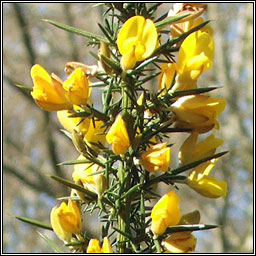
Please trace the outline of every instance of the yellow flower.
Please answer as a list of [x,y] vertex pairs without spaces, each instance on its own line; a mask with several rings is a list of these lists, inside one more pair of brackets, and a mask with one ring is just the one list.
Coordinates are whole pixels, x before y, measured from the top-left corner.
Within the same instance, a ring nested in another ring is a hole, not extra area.
[[86,75],[82,69],[80,68],[75,69],[69,77],[64,83],[60,78],[53,74],[51,76],[39,65],[37,64],[32,67],[31,71],[31,75],[34,85],[33,90],[31,94],[35,101],[39,106],[45,110],[50,111],[68,110],[72,108],[72,105],[82,105],[86,104],[89,98],[91,90],[89,86],[89,82]]
[[[100,167],[96,165],[89,162],[83,155],[81,155],[76,159],[79,160],[85,160],[86,163],[76,164],[74,166],[74,171],[72,175],[72,177],[75,182],[79,180],[84,184],[88,183],[89,184],[94,184],[94,180],[93,176],[95,175],[89,176],[95,171],[93,170],[94,168],[96,172],[98,168]],[[86,162],[88,161],[88,163]]]
[[[214,31],[213,30],[211,26],[207,24],[208,25],[203,26],[200,30],[201,32],[205,32],[209,34],[211,36],[213,36]],[[202,19],[201,17],[193,21],[193,24],[191,28],[189,29],[191,29],[203,23],[204,22],[205,22],[203,18]]]
[[[94,144],[100,143],[105,146],[106,138],[106,134],[104,133],[105,129],[106,128],[102,127],[104,123],[101,121],[93,120],[89,118],[73,117],[74,118],[69,117],[73,112],[65,110],[61,111],[57,111],[57,115],[58,119],[64,128],[71,133],[74,130],[81,133],[84,137],[84,139],[89,146],[98,152],[99,148]],[[79,110],[82,109],[78,106],[74,105],[75,110]]]
[[153,208],[152,211],[151,215],[152,221],[151,228],[153,232],[156,236],[160,235],[164,233],[167,227],[174,226],[178,224],[181,218],[180,209],[178,204],[179,202],[179,197],[174,193],[176,192],[171,191],[160,199]]
[[97,151],[100,149],[96,146],[92,144],[94,143],[100,143],[103,145],[105,145],[106,139],[105,128],[101,126],[103,126],[104,122],[99,120],[100,121],[94,120],[94,123],[92,119],[91,119],[89,127],[87,132],[85,135],[85,140],[90,147]]
[[34,85],[31,94],[37,105],[41,108],[47,111],[54,111],[71,109],[72,105],[67,100],[65,95],[66,91],[62,88],[62,84],[59,78],[55,75],[50,76],[45,69],[43,69],[40,65],[36,64],[31,69],[31,75]]
[[225,100],[221,98],[214,98],[209,96],[203,95],[193,95],[191,96],[187,96],[181,97],[173,104],[171,106],[172,111],[176,114],[177,121],[176,122],[176,127],[182,128],[186,128],[196,130],[200,133],[204,133],[209,131],[214,128],[219,130],[219,124],[216,118],[224,111],[226,104]]
[[[186,17],[171,24],[170,28],[171,30],[171,38],[174,38],[179,36],[195,27],[204,22],[203,18],[196,18],[198,17],[207,9],[207,5],[204,3],[177,3],[175,4],[174,4],[172,9],[169,11],[168,16],[172,16],[190,14],[190,15]],[[209,25],[205,25],[204,27],[199,30],[206,32],[208,32],[211,36],[213,32]]]
[[[218,195],[224,196],[226,193],[226,182],[218,181],[212,177],[208,177],[212,169],[218,160],[216,159],[209,161],[205,162],[199,165],[192,170],[187,180],[187,184],[201,194],[208,194],[207,197],[213,197]],[[205,140],[197,144],[198,132],[193,132],[183,144],[180,150],[179,154],[180,164],[183,165],[205,158],[214,154],[218,146],[222,145],[223,140],[217,138],[213,135],[208,136]]]
[[124,24],[119,33],[117,41],[118,48],[122,56],[121,63],[122,69],[126,70],[130,69],[134,67],[137,61],[141,61],[147,58],[151,55],[158,45],[158,36],[156,28],[154,24],[150,19],[146,19],[142,16],[134,16],[127,20]]
[[68,201],[68,205],[64,202],[63,201],[59,207],[56,206],[52,209],[50,218],[51,220],[51,224],[54,231],[60,239],[69,242],[71,238],[73,233],[76,234],[80,234],[81,232],[81,224],[82,226],[81,215],[80,211],[75,201],[70,200]]
[[[165,239],[162,243],[165,249],[165,253],[190,253],[194,251],[195,249],[196,243],[197,241],[195,237],[191,234],[192,232],[185,231],[183,232],[179,232],[172,234]],[[182,216],[180,220],[178,225],[184,225],[199,224],[200,220],[200,212],[196,210],[197,211],[190,212]]]
[[200,31],[195,32],[190,34],[183,42],[180,48],[178,56],[177,67],[177,74],[178,72],[177,81],[178,85],[179,83],[180,90],[188,89],[192,89],[196,88],[196,82],[200,75],[204,72],[208,70],[212,67],[212,61],[214,53],[214,42],[212,38],[209,33]]
[[150,172],[156,172],[160,170],[164,172],[166,172],[168,169],[170,161],[170,148],[168,147],[166,147],[166,143],[161,143],[153,146],[141,155],[140,160],[140,162],[144,168]]
[[199,165],[192,170],[187,179],[187,184],[194,190],[200,194],[206,197],[211,198],[215,198],[222,197],[226,196],[227,192],[227,183],[223,181],[219,181],[217,180],[213,177],[209,177],[209,175],[212,169],[215,165],[218,159],[213,159],[213,160],[205,162]]
[[[106,178],[103,173],[92,175],[93,174],[100,171],[100,167],[96,164],[88,163],[84,163],[82,164],[75,164],[74,167],[74,171],[72,175],[73,180],[76,182],[80,180],[85,188],[91,191],[96,193],[101,197],[107,187],[107,182]],[[80,155],[77,160],[86,160],[86,158],[82,155]]]
[[163,246],[164,246],[166,250],[165,252],[168,253],[190,253],[194,251],[195,249],[196,244],[197,240],[191,233],[192,232],[179,232],[171,234],[167,239],[163,240]]
[[130,142],[128,134],[125,123],[122,118],[120,114],[116,119],[114,123],[112,125],[106,136],[106,139],[109,144],[112,144],[112,149],[115,154],[124,154],[127,152],[130,145]]
[[104,237],[103,242],[102,248],[101,248],[98,240],[96,239],[91,239],[88,245],[87,249],[87,253],[113,253],[113,251],[110,243],[108,238],[106,237]]
[[215,137],[213,134],[209,136],[205,139],[199,143],[197,143],[198,137],[198,133],[199,132],[195,131],[191,133],[191,134],[185,141],[181,147],[180,149],[179,156],[180,166],[182,166],[202,159],[208,157],[212,155],[216,152],[217,147],[221,146],[223,144],[224,140]]
[[[187,32],[193,28],[203,23],[204,21],[204,19],[200,17],[201,18],[194,19],[196,20],[193,19],[180,23],[175,24],[175,23],[170,26],[171,32],[171,38],[179,37],[181,35],[186,32]],[[208,25],[204,25],[200,30],[202,32],[206,32],[210,34],[212,37],[213,33],[213,29],[207,24]],[[181,42],[177,43],[180,44],[180,43]]]
[[161,67],[161,73],[158,78],[158,89],[159,91],[164,89],[166,89],[162,92],[165,93],[169,86],[172,80],[175,73],[176,68],[176,64],[174,63],[163,63]]
[[63,88],[67,91],[67,95],[70,102],[75,105],[85,105],[87,102],[89,98],[91,92],[91,88],[89,86],[89,82],[86,75],[82,69],[83,68],[76,68],[71,74],[68,78],[63,84]]
[[[69,117],[73,112],[67,110],[63,110],[61,111],[57,111],[57,116],[59,121],[64,128],[71,133],[72,133],[73,130],[75,130],[82,133],[84,135],[86,134],[89,128],[91,120],[89,118],[73,117],[74,118]],[[82,109],[78,106],[74,105],[75,110],[79,110]]]

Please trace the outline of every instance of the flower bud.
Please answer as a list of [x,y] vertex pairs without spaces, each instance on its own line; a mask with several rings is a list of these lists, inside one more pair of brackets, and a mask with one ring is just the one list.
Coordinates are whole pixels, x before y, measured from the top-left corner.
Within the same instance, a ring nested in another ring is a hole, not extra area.
[[164,172],[166,172],[168,169],[170,161],[170,148],[168,147],[166,147],[166,143],[161,143],[153,146],[141,155],[140,160],[141,165],[148,171],[151,172],[156,172],[160,170]]
[[[102,168],[96,164],[88,163],[84,163],[82,164],[78,164],[74,165],[74,171],[72,175],[73,180],[76,182],[81,181],[84,187],[89,190],[98,194],[99,197],[101,197],[105,190],[106,190],[108,186],[106,177],[101,173],[99,174],[93,174],[101,170]],[[82,155],[80,155],[77,160],[86,160],[86,158]]]
[[[73,130],[75,130],[79,133],[83,134],[84,135],[86,134],[88,130],[90,125],[91,119],[84,117],[86,118],[76,117],[68,117],[74,113],[75,112],[67,111],[69,110],[64,110],[62,111],[57,111],[57,116],[59,121],[64,128],[71,133],[72,133]],[[78,106],[74,105],[75,110],[79,110],[82,109]]]
[[101,248],[98,240],[96,239],[92,239],[90,240],[88,245],[87,250],[86,252],[89,253],[113,253],[113,251],[110,243],[108,238],[106,237],[104,237],[103,242],[102,248]]
[[125,154],[130,146],[130,142],[127,130],[126,125],[124,121],[121,116],[120,114],[116,119],[114,123],[112,125],[106,136],[107,142],[110,144],[112,144],[112,149],[114,153],[118,155],[121,154]]
[[111,74],[112,70],[111,67],[108,66],[104,61],[101,56],[103,55],[104,56],[110,59],[111,56],[109,47],[108,46],[105,42],[102,41],[100,44],[100,47],[98,53],[99,59],[98,63],[99,67],[100,67],[104,70],[106,74]]
[[91,88],[89,86],[89,82],[86,75],[82,69],[80,68],[79,68],[74,70],[68,78],[63,84],[63,88],[67,91],[68,98],[71,103],[75,105],[85,105],[87,102],[89,98],[91,92]]
[[104,146],[106,144],[106,140],[105,127],[103,127],[104,123],[105,122],[98,120],[100,121],[94,120],[94,122],[91,118],[90,123],[87,133],[86,131],[86,133],[84,138],[87,144],[94,150],[98,152],[100,151],[100,148],[96,145],[94,145],[99,143]]
[[180,209],[178,204],[180,199],[179,198],[175,193],[175,192],[172,191],[162,197],[155,205],[152,210],[151,216],[152,220],[151,229],[153,233],[157,236],[158,236],[164,233],[167,227],[174,226],[178,224],[181,218]]
[[55,111],[71,109],[72,105],[68,101],[65,96],[65,91],[62,86],[62,82],[60,78],[57,79],[55,74],[55,79],[48,74],[46,70],[41,67],[40,65],[36,64],[31,69],[31,75],[34,85],[31,94],[37,105],[41,108],[47,111]]
[[175,73],[176,68],[176,64],[174,63],[163,63],[161,67],[161,73],[158,78],[158,91],[164,90],[162,94],[166,93],[167,90],[172,80]]
[[108,187],[107,180],[104,174],[100,174],[92,176],[94,177],[95,189],[99,197],[100,198],[107,188]]
[[187,185],[200,194],[206,197],[211,198],[217,198],[226,196],[227,192],[227,183],[224,181],[219,181],[217,180],[213,177],[209,177],[209,175],[212,169],[215,165],[218,159],[213,159],[213,160],[205,162],[192,169],[186,181]]
[[195,131],[191,133],[191,134],[185,141],[182,145],[179,152],[179,156],[180,166],[186,165],[193,162],[197,161],[215,154],[217,148],[223,144],[224,140],[217,138],[212,134],[202,141],[198,143],[197,144],[198,137],[198,133],[199,132]]
[[60,239],[69,242],[71,239],[73,233],[76,234],[80,234],[81,232],[81,214],[79,208],[76,203],[76,202],[69,199],[68,204],[67,206],[65,202],[62,202],[60,206],[58,208],[57,206],[52,209],[51,214],[51,224],[54,231]]
[[73,143],[77,150],[81,153],[85,153],[87,152],[86,147],[84,142],[82,133],[80,133],[75,130],[73,130],[72,133],[72,139]]
[[226,104],[225,100],[221,98],[214,98],[209,96],[203,95],[193,95],[181,97],[173,104],[171,106],[172,111],[176,114],[176,118],[177,118],[175,126],[178,128],[186,128],[198,131],[200,133],[204,133],[209,131],[214,128],[219,130],[219,124],[216,118],[224,111]]

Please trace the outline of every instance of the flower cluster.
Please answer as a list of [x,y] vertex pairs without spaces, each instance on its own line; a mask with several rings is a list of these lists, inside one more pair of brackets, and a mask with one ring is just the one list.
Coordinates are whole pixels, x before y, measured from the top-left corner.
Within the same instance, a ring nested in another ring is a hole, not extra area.
[[[38,63],[31,68],[31,75],[34,85],[31,94],[37,105],[44,110],[57,112],[58,121],[65,128],[65,133],[72,141],[79,154],[78,159],[65,163],[75,165],[71,181],[55,176],[51,178],[71,188],[71,194],[67,197],[68,203],[63,202],[51,210],[51,226],[56,234],[74,252],[101,253],[149,253],[158,252],[179,253],[194,252],[197,241],[192,231],[214,228],[210,225],[199,224],[200,214],[198,210],[181,215],[179,204],[181,200],[174,187],[185,184],[204,197],[215,198],[227,196],[227,183],[209,175],[219,157],[225,153],[214,154],[223,141],[212,134],[199,142],[199,135],[221,128],[217,117],[224,111],[226,103],[224,99],[210,96],[206,93],[216,88],[199,88],[197,82],[201,75],[212,67],[214,52],[213,30],[200,16],[208,7],[202,3],[180,3],[174,5],[167,18],[162,17],[156,22],[153,15],[159,5],[148,8],[145,3],[140,4],[128,3],[110,3],[106,5],[111,14],[100,27],[106,37],[83,32],[91,40],[89,45],[98,45],[97,65],[91,66],[76,62],[67,62],[65,69],[67,76],[65,82],[55,74],[49,75]],[[102,247],[99,240],[87,236],[83,229],[82,218],[96,209],[100,209],[99,216],[102,226]],[[179,158],[179,165],[175,170],[170,170],[171,146],[166,139],[177,133],[190,133],[177,154]],[[157,198],[156,186],[162,182],[167,184],[171,191],[161,197],[153,207],[149,207],[148,203]],[[103,110],[95,109],[91,93],[96,88],[101,89]],[[161,35],[166,32],[165,27],[170,25],[170,37],[166,42],[162,42]],[[148,81],[154,82],[156,91],[149,90]],[[191,170],[187,176],[179,175],[187,170]],[[177,51],[177,60],[175,63],[173,52]],[[71,33],[78,30],[68,28]],[[92,83],[91,79],[98,80]],[[151,216],[149,221],[146,216]]]

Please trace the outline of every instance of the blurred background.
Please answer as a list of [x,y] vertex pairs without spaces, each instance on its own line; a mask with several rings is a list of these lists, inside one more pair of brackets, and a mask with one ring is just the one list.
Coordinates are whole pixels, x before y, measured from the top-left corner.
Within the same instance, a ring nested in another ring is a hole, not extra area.
[[[35,104],[31,96],[25,91],[14,85],[19,84],[32,87],[30,71],[32,65],[39,62],[49,73],[53,72],[61,77],[65,75],[63,70],[67,61],[79,61],[91,65],[96,64],[89,51],[97,53],[97,49],[87,47],[88,40],[83,37],[71,34],[43,22],[42,19],[50,19],[95,33],[100,33],[97,23],[101,22],[105,7],[95,7],[90,3],[3,3],[3,182],[3,253],[52,253],[51,249],[40,236],[37,231],[41,232],[63,248],[62,243],[53,232],[40,229],[21,222],[11,217],[14,215],[27,217],[48,223],[51,209],[58,203],[56,198],[69,194],[64,187],[51,180],[47,175],[52,174],[71,179],[72,167],[55,165],[60,162],[77,159],[78,155],[70,140],[62,134],[55,113],[44,112]],[[219,224],[221,228],[208,231],[193,232],[198,240],[196,252],[205,253],[251,253],[253,249],[253,7],[253,3],[210,3],[205,18],[209,19],[214,30],[215,56],[212,69],[199,78],[199,86],[221,86],[222,88],[210,94],[216,97],[224,97],[227,101],[226,109],[219,119],[222,129],[213,133],[218,137],[223,138],[225,142],[218,152],[228,150],[230,153],[221,158],[213,171],[215,177],[227,181],[229,193],[227,197],[214,200],[204,198],[195,192],[184,186],[179,191],[183,213],[198,209],[201,213],[201,223],[210,224]],[[101,229],[98,221],[83,224],[91,234],[98,238]],[[172,3],[163,3],[157,12],[158,18],[172,7]],[[177,166],[177,152],[174,147],[171,166]],[[101,102],[100,92],[96,92],[94,98],[95,102]],[[184,138],[175,144],[177,151]],[[96,214],[92,219],[97,220]]]

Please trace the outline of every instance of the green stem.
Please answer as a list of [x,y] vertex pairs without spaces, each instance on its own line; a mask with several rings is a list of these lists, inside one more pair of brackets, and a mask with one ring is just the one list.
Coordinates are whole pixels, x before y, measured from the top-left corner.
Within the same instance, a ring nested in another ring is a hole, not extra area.
[[111,102],[112,95],[111,91],[112,93],[113,80],[111,80],[109,86],[108,84],[108,88],[104,99],[103,109],[103,113],[106,115],[108,112],[110,102]]
[[[118,234],[118,238],[117,236],[118,245],[117,243],[118,249],[118,253],[125,253],[125,238],[123,234],[119,233]],[[124,231],[125,231],[125,222],[122,215],[120,213],[118,216],[118,226],[119,230]]]
[[155,240],[154,238],[154,243],[156,247],[157,253],[162,253],[162,249],[159,241],[157,237]]
[[[144,192],[142,189],[140,199],[140,213],[141,221],[140,219],[141,223],[141,234],[144,234],[145,232],[145,203]],[[141,186],[143,186],[145,178],[144,175],[142,175],[140,181]]]
[[133,139],[134,135],[134,129],[133,124],[134,126],[134,120],[131,113],[132,112],[133,104],[131,97],[132,98],[133,96],[132,87],[132,81],[125,81],[121,83],[122,89],[122,117],[126,125],[127,131],[130,139],[130,143]]
[[[130,189],[131,181],[131,173],[130,173],[133,161],[132,157],[126,154],[122,156],[119,167],[118,171],[119,185],[119,196],[120,194],[118,205],[119,203],[118,222],[118,226],[119,230],[132,236],[131,233],[130,226],[131,204],[129,199],[131,195],[127,194],[125,197],[121,197]],[[124,76],[121,84],[122,90],[122,117],[126,125],[127,130],[129,137],[131,143],[134,136],[134,129],[133,125],[134,121],[132,115],[132,111],[133,105],[132,98],[134,97],[134,93],[132,89],[134,84],[134,81]],[[125,242],[127,239],[123,234],[119,233],[117,237],[117,245],[119,253],[129,253],[127,246],[130,244]]]
[[131,100],[129,96],[130,90],[129,86],[125,83],[122,83],[122,116],[125,117],[130,114],[131,110],[132,104]]
[[[123,232],[131,235],[130,226],[130,204],[129,195],[127,195],[127,197],[121,199],[120,201],[118,217],[118,226],[119,230],[123,231]],[[130,179],[131,179],[129,170],[130,168],[130,164],[132,159],[128,158],[123,160],[125,161],[121,161],[119,166],[118,175],[120,183],[120,191],[119,189],[120,197],[124,193],[129,190],[130,186]],[[118,244],[118,252],[121,253],[128,253],[128,251],[126,247],[127,243],[124,242],[128,239],[123,235],[124,234],[119,233],[117,238]]]
[[[124,232],[126,231],[126,224],[124,218],[124,205],[120,202],[119,201],[120,205],[118,216],[118,229]],[[124,166],[122,161],[120,161],[118,172],[118,175],[120,183],[120,190],[119,192],[121,197],[122,190],[121,192],[121,190],[123,186],[123,183],[125,179]],[[125,251],[125,242],[124,244],[125,239],[124,235],[120,233],[118,233],[117,240],[118,253],[124,253]]]

